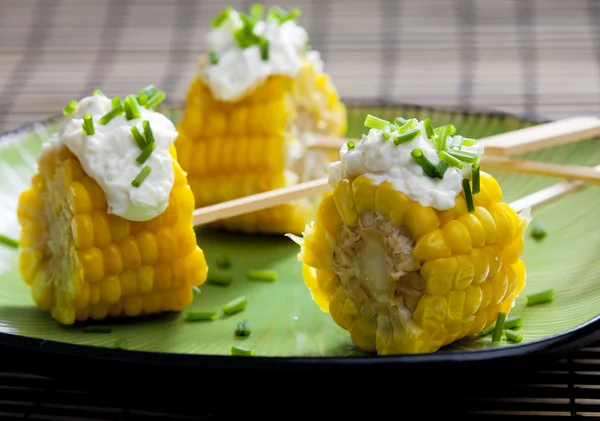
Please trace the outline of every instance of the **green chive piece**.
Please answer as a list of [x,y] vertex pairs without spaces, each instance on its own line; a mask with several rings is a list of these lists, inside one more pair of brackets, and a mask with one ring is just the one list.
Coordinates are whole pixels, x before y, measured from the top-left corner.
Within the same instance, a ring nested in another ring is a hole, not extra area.
[[118,97],[115,97],[111,100],[112,108],[122,107],[122,105],[121,98],[117,96]]
[[151,167],[149,166],[145,166],[131,183],[133,187],[139,188],[142,183],[149,175],[151,172]]
[[4,235],[0,234],[0,244],[3,244],[10,247],[17,249],[21,246],[18,240],[9,237]]
[[538,241],[542,240],[543,239],[547,236],[548,232],[546,226],[541,222],[537,221],[533,221],[533,222],[530,229],[530,236],[534,239]]
[[448,153],[464,162],[471,163],[477,163],[478,155],[475,153],[463,151],[453,150],[449,150]]
[[407,120],[402,117],[399,116],[394,119],[394,123],[398,126],[402,126],[407,123]]
[[207,277],[206,282],[210,284],[224,286],[229,286],[232,282],[233,278],[231,274],[219,271],[209,270]]
[[347,144],[348,150],[351,150],[355,148],[355,142],[353,141],[348,141]]
[[246,337],[250,336],[251,332],[251,328],[249,322],[246,320],[242,321],[244,322],[239,322],[236,329],[235,334],[237,336]]
[[149,109],[155,108],[157,106],[164,100],[166,96],[165,92],[161,91],[158,91],[150,97],[149,97],[145,107]]
[[119,108],[114,108],[106,114],[99,119],[99,123],[102,125],[106,125],[109,122],[114,118],[122,114],[123,114],[124,109],[120,106],[117,107]]
[[413,118],[408,120],[404,124],[397,128],[398,135],[404,133],[409,130],[416,129],[418,125],[418,121]]
[[131,132],[136,142],[140,148],[140,149],[144,150],[146,146],[146,141],[142,135],[136,125],[131,128]]
[[157,88],[152,84],[149,85],[140,90],[139,94],[140,96],[143,94],[144,94],[149,98],[154,95],[157,91]]
[[423,170],[426,175],[432,178],[437,178],[437,173],[436,168],[427,158],[420,149],[414,149],[411,153],[412,158],[417,164],[421,166]]
[[218,15],[214,18],[211,24],[212,28],[217,28],[223,24],[229,17],[230,14],[233,9],[232,7],[227,7]]
[[261,38],[259,45],[260,45],[261,57],[263,61],[265,61],[269,60],[269,42],[266,38]]
[[246,274],[246,277],[251,280],[255,280],[272,282],[276,281],[277,277],[277,272],[273,270],[262,270],[257,269],[253,270],[249,270]]
[[107,96],[99,89],[95,89],[92,93],[92,95],[94,95]]
[[136,159],[137,163],[141,165],[145,163],[148,159],[156,147],[156,143],[152,142],[153,143],[148,143],[141,153],[140,153]]
[[531,306],[545,303],[550,302],[554,300],[554,289],[549,289],[544,291],[526,296],[526,306]]
[[445,151],[440,151],[439,154],[440,159],[452,166],[457,168],[462,169],[463,166],[460,160],[450,155],[449,153]]
[[403,134],[396,136],[395,136],[393,141],[395,145],[406,143],[412,140],[421,135],[421,131],[417,129],[413,129]]
[[474,212],[474,204],[470,185],[468,179],[463,179],[463,188],[465,192],[465,195],[467,206],[469,212]]
[[502,312],[498,312],[497,319],[495,323],[495,328],[493,332],[492,341],[496,343],[500,341],[502,337],[502,333],[504,328],[504,324],[506,317],[506,313]]
[[148,97],[145,93],[144,93],[137,95],[137,101],[139,104],[139,105],[143,106],[147,103]]
[[448,124],[446,125],[434,128],[434,133],[438,135],[439,135],[442,129],[445,128],[447,129],[447,134],[451,136],[455,134],[456,133],[456,129],[454,125],[450,124]]
[[232,262],[230,256],[226,254],[221,254],[216,260],[215,262],[218,268],[221,269],[230,269],[232,265]]
[[250,17],[255,21],[261,20],[263,18],[264,8],[262,4],[253,4],[250,9]]
[[457,150],[461,150],[462,144],[462,136],[458,135],[454,136],[453,135],[452,141],[450,145],[450,149]]
[[475,139],[467,138],[462,138],[462,145],[467,146],[473,146],[476,144],[476,140]]
[[241,296],[227,303],[223,306],[223,311],[225,315],[231,315],[240,312],[244,310],[247,304],[247,298],[243,296]]
[[209,54],[209,60],[212,65],[214,65],[218,63],[219,61],[219,57],[217,53],[213,51],[210,51]]
[[440,131],[437,140],[437,150],[438,154],[442,152],[442,151],[446,151],[447,147],[448,128],[445,125]]
[[82,128],[87,135],[93,135],[95,132],[94,126],[91,114],[85,114],[83,118]]
[[86,326],[83,330],[87,333],[111,333],[113,329],[108,326],[93,325],[91,326]]
[[208,311],[204,312],[187,312],[186,315],[186,321],[213,321],[217,319],[217,312],[211,311]]
[[124,103],[124,108],[127,120],[135,119],[136,118],[140,118],[140,114],[137,101],[133,95],[129,95],[125,98]]
[[76,101],[71,101],[68,105],[63,108],[63,114],[66,116],[70,116],[78,104],[78,102]]
[[232,346],[230,352],[232,356],[254,356],[255,354],[255,350],[237,346]]
[[289,11],[286,16],[282,19],[281,23],[284,23],[285,21],[292,20],[297,20],[297,18],[301,16],[301,12],[300,9],[296,8],[294,8]]
[[383,130],[386,125],[390,124],[388,121],[378,118],[369,114],[368,114],[365,120],[364,125],[365,127],[373,129]]
[[128,345],[128,343],[127,339],[123,338],[121,338],[116,341],[115,342],[113,346],[115,348],[123,349],[127,349]]
[[428,139],[430,139],[434,138],[435,134],[431,123],[430,118],[425,118],[423,121]]
[[519,343],[521,342],[523,338],[523,334],[522,333],[513,331],[514,330],[505,329],[503,332],[508,341]]
[[493,323],[492,325],[482,330],[476,334],[476,335],[481,337],[486,336],[494,332],[496,323]]
[[479,193],[480,191],[480,168],[478,164],[473,164],[472,167],[472,182],[473,186],[472,187],[472,191],[474,195]]
[[146,141],[146,143],[150,144],[151,143],[155,143],[155,141],[152,130],[150,124],[149,120],[144,120],[142,123],[144,134]]
[[392,135],[388,132],[384,132],[383,135],[382,135],[385,140],[389,140],[391,136]]
[[437,178],[442,179],[443,179],[445,173],[449,166],[449,165],[446,161],[442,160],[441,159],[436,167]]
[[521,327],[523,325],[523,321],[521,317],[517,316],[513,316],[511,317],[507,317],[504,324],[504,328],[507,329],[512,329]]

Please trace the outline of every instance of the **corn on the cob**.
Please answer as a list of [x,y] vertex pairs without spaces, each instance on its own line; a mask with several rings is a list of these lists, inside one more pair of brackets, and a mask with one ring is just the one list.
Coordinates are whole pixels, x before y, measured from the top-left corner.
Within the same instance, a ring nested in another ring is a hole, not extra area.
[[349,331],[353,342],[361,349],[379,354],[428,353],[461,338],[472,335],[493,324],[499,311],[508,312],[525,283],[525,266],[520,258],[524,246],[523,235],[528,221],[502,201],[502,190],[493,176],[480,172],[480,192],[474,195],[474,211],[469,212],[464,189],[455,199],[453,207],[442,210],[422,205],[394,187],[392,182],[378,178],[376,173],[364,173],[336,180],[334,190],[319,204],[316,220],[307,225],[302,239],[297,240],[301,245],[300,259],[303,263],[303,276],[316,304],[325,312],[329,313],[337,325]]
[[83,168],[77,157],[63,144],[56,143],[44,150],[38,161],[38,172],[32,177],[30,188],[21,194],[18,209],[18,219],[22,226],[21,241],[20,269],[24,283],[30,286],[33,299],[38,308],[49,311],[54,319],[63,325],[89,319],[100,320],[107,317],[134,316],[181,310],[192,302],[192,287],[203,283],[207,275],[207,266],[203,252],[197,245],[192,223],[194,199],[185,174],[178,163],[174,146],[169,150],[173,159],[174,181],[166,210],[158,216],[146,221],[132,221],[108,212],[106,194],[100,186]]
[[[271,74],[255,87],[240,96],[225,100],[217,99],[203,75],[203,70],[210,65],[205,55],[200,60],[200,70],[188,89],[186,107],[178,127],[179,136],[176,142],[181,165],[186,172],[198,207],[205,206],[282,187],[324,175],[322,171],[334,157],[322,151],[306,151],[306,144],[317,134],[342,135],[346,130],[346,111],[328,75],[322,72],[313,61],[303,57],[297,76]],[[211,224],[212,228],[268,233],[301,232],[310,215],[314,213],[317,204],[306,199]]]

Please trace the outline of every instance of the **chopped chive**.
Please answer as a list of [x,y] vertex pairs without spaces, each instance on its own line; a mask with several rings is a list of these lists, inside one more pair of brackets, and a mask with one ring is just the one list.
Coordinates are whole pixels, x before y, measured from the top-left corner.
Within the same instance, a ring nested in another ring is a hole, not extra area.
[[412,140],[421,135],[421,131],[417,129],[413,129],[403,134],[396,136],[395,136],[393,141],[395,145],[406,143]]
[[259,44],[260,46],[261,57],[263,61],[265,61],[269,60],[269,41],[262,37]]
[[152,84],[150,85],[149,85],[140,90],[139,95],[146,94],[147,97],[149,98],[154,95],[157,91],[157,88],[155,87],[156,86]]
[[232,346],[230,352],[232,356],[254,356],[255,354],[255,350],[237,346]]
[[478,155],[475,153],[463,151],[453,150],[449,150],[448,153],[464,162],[471,163],[477,163]]
[[533,222],[530,229],[530,233],[531,237],[538,241],[543,239],[547,236],[548,232],[546,226],[541,222],[537,221],[533,221]]
[[104,125],[111,121],[114,118],[122,114],[123,112],[123,108],[119,105],[118,108],[114,108],[106,114],[99,119],[99,124]]
[[186,315],[186,321],[212,321],[216,320],[217,316],[217,312],[212,311],[208,311],[206,312],[187,312]]
[[472,167],[472,191],[474,195],[479,193],[480,191],[480,168],[478,164],[473,164]]
[[144,120],[142,123],[145,139],[147,144],[154,143],[155,143],[155,141],[152,130],[150,124],[149,120]]
[[348,150],[351,150],[355,148],[355,142],[353,141],[348,141],[347,144]]
[[219,258],[217,258],[215,262],[218,268],[221,269],[230,269],[232,265],[232,262],[230,257],[226,254],[221,254]]
[[225,315],[231,315],[240,312],[244,310],[247,304],[247,298],[242,296],[235,299],[227,303],[223,306],[223,310]]
[[131,132],[135,140],[139,147],[143,150],[146,146],[146,141],[142,135],[136,125],[131,128]]
[[91,114],[88,114],[84,115],[83,120],[82,127],[86,134],[89,135],[93,135],[95,132],[94,126]]
[[287,14],[287,15],[282,18],[281,23],[283,23],[289,20],[295,20],[302,15],[300,9],[296,8],[293,9],[291,9]]
[[9,237],[4,235],[0,234],[0,244],[3,244],[10,247],[17,249],[21,246],[18,240]]
[[520,327],[523,325],[523,321],[521,317],[517,316],[513,316],[511,317],[507,317],[504,324],[504,328],[507,329],[512,329]]
[[465,195],[467,206],[469,212],[474,212],[474,204],[470,185],[468,179],[463,179],[463,188],[465,192]]
[[129,95],[125,98],[124,103],[124,108],[127,120],[135,119],[140,117],[140,114],[137,101],[133,95]]
[[165,92],[161,91],[158,91],[150,97],[148,99],[145,106],[148,109],[154,108],[160,104],[165,98],[166,96]]
[[107,96],[99,89],[95,89],[92,93],[92,95],[94,95]]
[[265,281],[274,282],[277,278],[277,272],[273,270],[249,270],[246,274],[246,278],[253,280]]
[[554,289],[549,289],[544,291],[526,296],[526,306],[531,306],[545,303],[550,302],[554,300]]
[[426,134],[429,139],[431,139],[435,136],[435,132],[434,131],[431,123],[430,118],[425,118],[423,121],[424,123]]
[[506,317],[506,313],[502,312],[498,312],[497,319],[495,323],[495,328],[493,332],[492,341],[493,342],[500,342],[500,341],[502,337],[502,333],[504,328],[504,324]]
[[118,107],[122,107],[122,105],[121,98],[117,96],[118,97],[114,97],[111,101],[111,104],[113,109]]
[[95,326],[86,326],[83,330],[87,333],[111,333],[113,329],[108,326],[99,326],[93,325]]
[[455,134],[456,133],[456,129],[454,125],[450,124],[448,124],[446,125],[434,128],[434,133],[438,135],[439,135],[442,129],[445,128],[447,129],[447,134],[451,136]]
[[462,145],[467,146],[473,146],[476,144],[476,140],[475,139],[467,138],[462,138]]
[[67,116],[70,116],[78,104],[78,102],[76,101],[71,101],[68,105],[63,108],[63,114]]
[[390,132],[384,132],[383,135],[382,135],[385,140],[389,140],[391,135]]
[[151,167],[147,166],[145,166],[131,183],[134,187],[138,188],[151,172]]
[[217,285],[223,286],[227,286],[231,284],[233,279],[232,275],[228,273],[220,272],[212,270],[209,270],[206,281],[207,283]]
[[137,100],[140,105],[143,106],[147,103],[148,97],[145,93],[142,93],[137,96]]
[[432,178],[437,178],[437,173],[436,168],[427,158],[420,149],[414,149],[411,153],[412,158],[417,164],[421,166],[423,170],[426,175]]
[[447,162],[441,159],[436,167],[437,178],[443,179],[445,173],[449,166]]
[[463,166],[460,160],[452,156],[445,151],[440,151],[439,154],[440,159],[447,163],[447,164],[457,168],[462,169]]
[[383,130],[386,125],[390,124],[388,121],[378,118],[369,114],[368,114],[365,120],[364,125],[364,126],[372,129],[376,129]]
[[115,348],[123,349],[127,349],[128,345],[128,343],[127,339],[123,338],[121,338],[116,341],[115,342],[113,346]]
[[213,51],[210,51],[209,54],[209,60],[212,65],[216,65],[219,61],[219,57],[217,53]]
[[234,9],[231,7],[227,7],[218,15],[214,18],[211,24],[212,28],[217,28],[222,25],[229,16],[231,12]]
[[156,147],[156,143],[152,142],[153,143],[148,143],[141,153],[140,153],[136,159],[137,163],[141,165],[145,163],[148,159]]
[[401,134],[406,132],[407,130],[416,129],[418,125],[418,121],[414,118],[407,120],[404,124],[397,128],[398,133]]
[[256,3],[258,4],[253,4],[250,9],[250,18],[256,21],[261,20],[263,17],[264,9],[263,5]]
[[454,136],[453,137],[450,145],[450,149],[457,150],[461,150],[462,144],[462,136],[458,135]]
[[486,336],[494,332],[496,324],[494,322],[493,324],[477,333],[476,335],[481,337]]
[[440,131],[437,140],[437,150],[438,154],[447,149],[447,145],[448,129],[445,125]]
[[237,336],[241,336],[245,337],[250,336],[251,332],[251,328],[249,322],[246,320],[242,321],[244,322],[239,322],[236,329],[235,334]]
[[507,329],[506,328],[503,332],[508,341],[519,343],[521,342],[523,338],[523,334],[519,332],[517,332]]
[[394,119],[394,123],[399,127],[407,123],[407,120],[402,117],[399,116]]

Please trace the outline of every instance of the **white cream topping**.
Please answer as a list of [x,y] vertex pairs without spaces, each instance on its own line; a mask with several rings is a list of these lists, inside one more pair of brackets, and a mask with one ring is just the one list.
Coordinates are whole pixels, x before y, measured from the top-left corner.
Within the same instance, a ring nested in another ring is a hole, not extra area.
[[[462,178],[471,178],[471,164],[463,163],[462,170],[455,167],[448,167],[442,179],[431,178],[424,173],[422,167],[412,159],[411,152],[415,149],[420,149],[433,165],[437,165],[440,161],[435,143],[427,137],[423,120],[417,124],[421,134],[414,139],[406,143],[395,145],[392,139],[399,134],[393,131],[388,141],[384,139],[382,130],[372,129],[359,141],[355,142],[355,147],[349,151],[346,143],[340,148],[340,161],[333,162],[328,166],[329,182],[332,187],[339,181],[361,175],[365,175],[377,185],[386,181],[390,182],[394,189],[407,195],[411,200],[419,202],[422,206],[431,206],[439,210],[445,210],[454,207],[456,198],[462,190]],[[480,158],[483,153],[483,145],[476,145],[471,147],[463,146],[462,151],[478,153]],[[447,137],[447,146],[451,144],[452,136]]]
[[[116,117],[103,126],[98,120],[112,109],[111,100],[101,95],[95,95],[84,98],[80,101],[72,114],[61,126],[59,131],[45,148],[52,147],[52,144],[61,143],[68,147],[79,160],[85,172],[97,182],[107,197],[108,212],[132,221],[147,221],[163,213],[168,205],[170,193],[174,182],[174,174],[171,156],[169,150],[177,135],[176,129],[171,121],[163,115],[139,106],[140,118],[127,120],[125,114]],[[131,134],[131,128],[135,125],[143,135],[142,120],[148,120],[157,146],[148,159],[141,165],[135,160],[142,151]],[[95,131],[94,135],[87,135],[82,128],[83,116],[88,113],[92,115]],[[131,183],[145,166],[151,166],[151,174],[136,188]]]
[[[201,71],[201,75],[214,97],[223,101],[236,101],[264,82],[266,78],[272,75],[283,75],[293,77],[298,75],[305,54],[308,37],[307,32],[294,21],[289,20],[280,25],[277,20],[270,19],[257,22],[253,30],[254,34],[266,38],[269,43],[269,55],[267,60],[262,59],[259,45],[252,45],[242,50],[232,33],[244,25],[237,11],[232,10],[222,24],[208,33],[206,41],[208,51],[216,53],[218,57],[218,63],[214,64],[207,62]],[[318,53],[310,53],[309,58],[318,66],[322,67]]]

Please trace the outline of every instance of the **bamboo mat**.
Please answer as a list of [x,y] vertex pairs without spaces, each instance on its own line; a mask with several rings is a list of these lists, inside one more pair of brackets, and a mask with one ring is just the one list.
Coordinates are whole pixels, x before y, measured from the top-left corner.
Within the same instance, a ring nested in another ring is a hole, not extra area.
[[[328,71],[345,102],[395,102],[446,107],[464,107],[505,112],[552,120],[572,115],[600,115],[600,2],[592,0],[299,0],[294,2],[287,0],[277,3],[286,8],[294,6],[302,8],[301,22],[310,34],[312,47],[321,51]],[[252,1],[185,0],[0,0],[0,133],[54,115],[67,103],[99,88],[109,95],[124,95],[152,82],[168,93],[168,102],[182,102],[189,82],[195,73],[198,55],[204,51],[203,36],[211,19],[226,5],[248,9]],[[531,373],[526,381],[481,393],[461,400],[461,419],[473,414],[495,417],[512,414],[514,419],[534,414],[549,419],[572,416],[600,416],[600,342],[568,360],[559,362],[545,372]],[[102,397],[93,397],[76,390],[78,385],[56,386],[52,380],[3,372],[0,376],[0,418],[31,418],[47,420],[207,419],[205,415],[144,408],[122,408]]]

